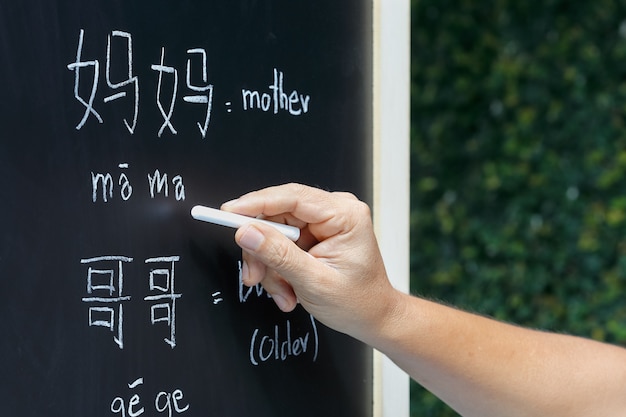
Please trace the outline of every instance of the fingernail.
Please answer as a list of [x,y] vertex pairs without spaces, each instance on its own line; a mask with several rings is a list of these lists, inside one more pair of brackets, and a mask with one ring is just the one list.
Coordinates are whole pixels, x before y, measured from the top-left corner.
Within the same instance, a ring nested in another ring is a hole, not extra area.
[[240,238],[239,243],[242,248],[252,251],[257,251],[265,239],[264,235],[255,227],[251,225],[245,225],[241,227],[246,228]]
[[286,312],[288,311],[290,306],[286,299],[282,296],[278,294],[272,294],[272,298],[280,310]]

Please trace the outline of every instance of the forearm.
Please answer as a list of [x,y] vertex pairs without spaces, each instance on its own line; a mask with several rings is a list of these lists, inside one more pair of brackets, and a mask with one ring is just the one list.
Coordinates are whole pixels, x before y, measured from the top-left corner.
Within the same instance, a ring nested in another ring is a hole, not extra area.
[[584,339],[524,329],[400,293],[390,286],[374,235],[369,208],[350,194],[330,193],[296,184],[289,184],[250,193],[223,206],[227,210],[254,217],[261,216],[301,228],[301,237],[295,244],[273,228],[261,223],[244,225],[236,232],[235,239],[243,250],[242,280],[248,287],[261,283],[282,310],[291,311],[298,302],[318,320],[332,328],[358,338],[385,353],[417,381],[466,417],[562,417],[626,417],[626,350]]
[[604,416],[626,416],[626,350],[580,338],[530,330],[510,325],[425,300],[397,293],[387,319],[376,328],[376,332],[365,336],[368,342],[386,354],[421,384],[466,417],[513,416]]

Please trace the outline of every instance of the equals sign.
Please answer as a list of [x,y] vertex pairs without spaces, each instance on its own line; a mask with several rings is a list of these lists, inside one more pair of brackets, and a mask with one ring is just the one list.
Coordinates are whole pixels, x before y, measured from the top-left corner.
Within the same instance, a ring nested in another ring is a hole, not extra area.
[[213,304],[216,305],[223,301],[223,298],[221,298],[221,292],[219,291],[212,293],[213,300]]

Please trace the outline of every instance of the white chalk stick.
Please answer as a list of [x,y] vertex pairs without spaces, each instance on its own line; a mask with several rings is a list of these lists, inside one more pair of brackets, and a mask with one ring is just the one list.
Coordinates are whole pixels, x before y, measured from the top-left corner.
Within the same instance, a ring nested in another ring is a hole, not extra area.
[[300,229],[296,227],[274,222],[241,215],[213,208],[197,205],[192,208],[191,214],[194,219],[212,223],[233,228],[238,228],[246,224],[253,222],[260,222],[274,227],[284,235],[293,241],[297,241],[300,236]]

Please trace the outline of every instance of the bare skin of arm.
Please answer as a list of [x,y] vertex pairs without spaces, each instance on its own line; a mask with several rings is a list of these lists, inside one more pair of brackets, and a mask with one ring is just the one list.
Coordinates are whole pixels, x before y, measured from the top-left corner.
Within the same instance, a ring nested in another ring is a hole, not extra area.
[[282,311],[292,311],[298,302],[319,321],[334,329],[359,339],[386,354],[414,379],[464,416],[489,417],[545,416],[590,417],[626,417],[626,349],[581,338],[521,328],[399,292],[390,285],[374,235],[369,208],[350,194],[328,192],[296,184],[289,184],[253,192],[223,205],[221,209],[251,216],[259,216],[302,228],[301,239],[294,243],[272,228],[259,223],[245,225],[236,232],[235,240],[243,249],[243,278],[246,285],[262,284]]

